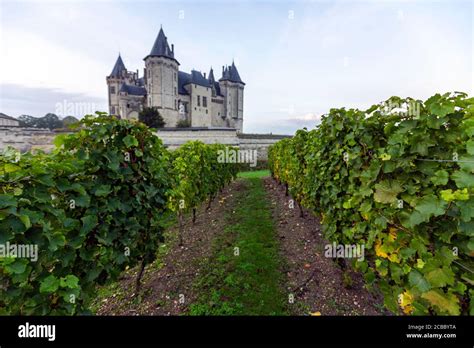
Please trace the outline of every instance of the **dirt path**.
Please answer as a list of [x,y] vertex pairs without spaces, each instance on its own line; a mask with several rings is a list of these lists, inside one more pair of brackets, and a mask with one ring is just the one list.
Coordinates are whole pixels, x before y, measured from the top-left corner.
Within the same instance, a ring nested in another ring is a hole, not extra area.
[[224,230],[226,212],[234,208],[234,195],[245,188],[241,181],[236,181],[227,187],[223,191],[214,201],[209,212],[205,209],[207,204],[203,204],[198,210],[196,224],[192,223],[191,216],[186,217],[183,237],[185,245],[181,247],[177,245],[177,227],[173,227],[167,234],[166,249],[158,260],[147,267],[143,277],[141,295],[140,297],[133,296],[136,270],[132,270],[126,273],[121,281],[108,287],[101,292],[105,295],[98,299],[97,309],[97,315],[179,315],[184,313],[197,296],[192,289],[195,278],[200,276],[203,260],[210,256],[213,239]]
[[[240,308],[235,306],[241,302],[248,302],[244,307],[253,307],[249,304],[263,302],[263,292],[256,291],[258,286],[252,285],[244,298],[238,290],[233,296],[232,290],[251,283],[264,273],[274,280],[281,278],[284,295],[288,295],[288,313],[294,315],[307,315],[314,312],[323,315],[374,315],[387,314],[383,309],[381,296],[369,293],[364,287],[364,282],[360,274],[341,270],[333,260],[324,256],[324,246],[328,243],[322,238],[318,219],[306,211],[305,218],[300,218],[298,209],[289,209],[288,203],[291,198],[286,196],[284,188],[268,177],[250,180],[262,180],[264,187],[260,195],[255,190],[250,190],[249,179],[238,179],[222,191],[213,203],[210,210],[206,211],[206,203],[198,209],[197,220],[193,225],[190,215],[185,219],[184,246],[177,246],[177,226],[170,228],[166,233],[166,244],[161,245],[157,261],[147,267],[143,278],[140,296],[133,296],[137,269],[128,270],[118,282],[102,288],[94,305],[97,315],[176,315],[189,314],[191,306],[196,303],[203,306],[202,314],[213,313],[215,304],[211,307],[201,298],[208,293],[219,297],[219,303],[224,299],[227,304],[221,303],[226,311],[216,311],[220,314],[250,313],[259,314],[257,308]],[[269,209],[267,239],[259,240],[262,236],[263,217],[258,209]],[[248,249],[260,245],[267,247],[275,243],[275,255],[268,260],[270,250],[260,255],[257,249]],[[239,240],[242,253],[236,262],[227,255]],[[283,303],[287,299],[272,295],[274,301]],[[196,287],[200,280],[209,283],[207,287]],[[275,309],[266,312],[278,313]],[[252,193],[256,196],[244,198]],[[214,248],[221,244],[220,249]],[[246,256],[247,250],[251,253]]]
[[[360,274],[353,272],[347,272],[345,276],[340,268],[332,259],[324,257],[324,245],[328,244],[322,237],[319,221],[315,216],[306,211],[304,219],[300,217],[298,208],[290,209],[289,204],[290,197],[285,196],[285,190],[283,186],[279,186],[271,177],[265,177],[264,181],[268,196],[272,203],[274,220],[275,219],[281,246],[282,255],[286,260],[286,272],[288,279],[288,294],[294,294],[294,303],[292,310],[294,315],[305,315],[318,312],[322,315],[378,315],[387,314],[382,308],[382,296],[369,293],[364,287],[364,281]],[[345,287],[349,282],[353,285],[349,288]]]

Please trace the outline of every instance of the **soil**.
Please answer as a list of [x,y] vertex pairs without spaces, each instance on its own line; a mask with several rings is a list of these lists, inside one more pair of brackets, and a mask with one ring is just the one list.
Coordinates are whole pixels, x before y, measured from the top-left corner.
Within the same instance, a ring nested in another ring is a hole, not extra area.
[[339,265],[332,259],[324,256],[324,246],[329,244],[322,236],[320,225],[318,218],[303,208],[304,217],[300,217],[300,212],[295,202],[293,210],[289,208],[291,197],[285,195],[285,188],[269,177],[263,179],[273,210],[273,214],[281,247],[282,258],[286,260],[285,271],[288,279],[287,290],[289,294],[293,294],[294,304],[290,307],[294,315],[320,315],[387,315],[386,311],[382,309],[383,300],[381,294],[369,292],[364,286],[364,280],[360,274],[350,270],[343,271]]

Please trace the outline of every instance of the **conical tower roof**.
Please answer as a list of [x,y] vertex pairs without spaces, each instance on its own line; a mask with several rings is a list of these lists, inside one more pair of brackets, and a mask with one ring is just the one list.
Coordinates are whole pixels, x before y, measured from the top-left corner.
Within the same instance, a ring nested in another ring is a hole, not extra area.
[[165,57],[176,60],[177,61],[174,56],[174,53],[172,49],[171,50],[167,40],[167,39],[162,28],[160,28],[160,30],[152,48],[149,55],[148,55],[145,59],[151,56]]
[[122,75],[122,71],[126,71],[126,68],[124,64],[120,55],[119,53],[119,55],[112,71],[110,75],[110,77],[121,77]]
[[224,68],[222,76],[220,80],[223,81],[228,81],[240,83],[245,85],[245,84],[241,79],[237,69],[234,63],[232,61],[232,65]]

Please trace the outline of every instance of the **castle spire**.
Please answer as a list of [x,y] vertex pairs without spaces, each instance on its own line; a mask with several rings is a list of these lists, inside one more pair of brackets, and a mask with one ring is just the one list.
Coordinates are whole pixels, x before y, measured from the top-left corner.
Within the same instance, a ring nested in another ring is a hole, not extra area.
[[126,71],[126,68],[122,60],[120,53],[119,54],[119,55],[112,71],[110,75],[112,77],[121,77],[122,75],[122,71]]
[[210,81],[208,82],[214,83],[215,81],[214,75],[213,71],[212,66],[211,66],[208,79]]
[[245,84],[241,79],[237,69],[235,65],[234,61],[232,61],[232,65],[225,68],[225,70],[223,67],[223,75],[221,79],[219,79],[223,81],[227,80],[233,82],[241,83],[241,84],[245,85]]
[[157,37],[152,48],[150,53],[145,59],[150,56],[154,56],[165,57],[176,60],[174,57],[174,46],[171,50],[168,43],[167,38],[164,33],[162,26],[160,26],[160,29]]

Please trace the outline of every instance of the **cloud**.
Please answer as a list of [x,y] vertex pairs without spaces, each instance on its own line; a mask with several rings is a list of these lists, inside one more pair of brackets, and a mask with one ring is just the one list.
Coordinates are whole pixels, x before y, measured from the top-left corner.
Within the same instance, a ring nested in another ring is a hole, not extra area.
[[15,84],[0,84],[0,112],[4,113],[11,116],[17,117],[23,114],[39,117],[51,112],[55,113],[59,116],[66,116],[70,115],[78,117],[82,117],[85,114],[108,110],[107,100],[81,93],[71,93],[58,89],[38,87],[31,87]]

